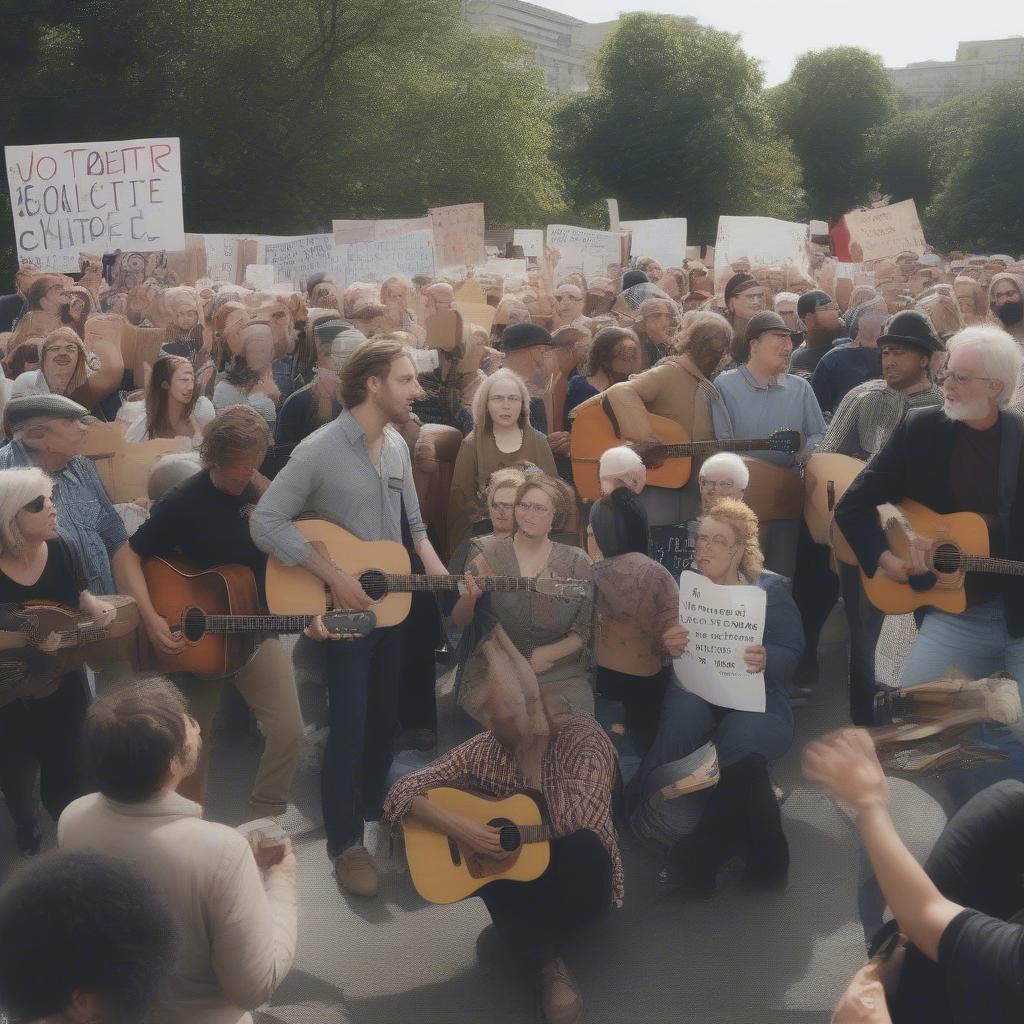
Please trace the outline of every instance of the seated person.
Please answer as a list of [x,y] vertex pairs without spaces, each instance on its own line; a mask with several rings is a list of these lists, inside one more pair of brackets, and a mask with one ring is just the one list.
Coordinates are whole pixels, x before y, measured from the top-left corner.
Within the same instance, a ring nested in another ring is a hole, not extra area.
[[449,568],[455,575],[464,572],[466,564],[474,559],[481,551],[480,544],[490,539],[512,537],[515,531],[515,499],[518,488],[525,481],[527,473],[517,467],[507,467],[494,471],[489,479],[484,493],[490,517],[475,524],[473,535],[453,554]]
[[[638,831],[651,835],[651,817],[664,816],[663,841],[674,842],[669,861],[683,883],[697,892],[713,894],[718,870],[737,849],[747,864],[747,879],[755,884],[779,885],[788,875],[789,851],[768,769],[769,763],[783,755],[793,741],[793,715],[785,694],[785,679],[803,652],[803,634],[799,615],[783,578],[764,570],[755,514],[739,500],[722,498],[698,523],[695,571],[721,586],[754,585],[766,591],[767,601],[763,643],[747,646],[743,658],[750,673],[764,672],[767,705],[764,712],[739,711],[715,706],[678,685],[669,687],[655,739],[628,791],[632,814],[641,820]],[[677,797],[668,809],[658,803],[659,792],[648,792],[655,771],[687,757],[711,739],[717,749],[721,772],[718,784],[704,791]],[[686,820],[698,822],[688,835],[673,834],[674,824]]]
[[117,857],[144,877],[151,890],[166,899],[181,934],[179,955],[160,1019],[171,1024],[214,1024],[224,1021],[253,1024],[249,1011],[269,1000],[292,966],[296,946],[295,857],[288,843],[283,860],[261,873],[247,839],[230,827],[202,820],[202,808],[175,792],[197,765],[200,743],[198,726],[187,713],[184,698],[168,681],[153,677],[100,698],[88,712],[83,752],[99,790],[68,805],[57,828],[60,848],[71,852],[92,851]]
[[[501,623],[512,641],[529,661],[543,693],[565,698],[576,710],[594,713],[589,650],[593,626],[593,600],[591,596],[568,599],[535,592],[495,591],[484,596],[475,578],[488,575],[593,581],[591,558],[581,549],[551,541],[549,534],[561,530],[573,501],[567,487],[558,479],[533,473],[517,489],[515,515],[516,533],[511,537],[482,542],[480,554],[470,563],[466,576],[467,590],[453,607],[452,620],[459,626],[474,625],[464,636],[468,648],[474,646],[496,621]],[[472,688],[479,663],[471,657],[460,665],[457,681],[459,687]]]
[[543,793],[552,835],[550,865],[538,879],[526,883],[499,879],[486,884],[479,891],[498,932],[522,968],[536,978],[543,1018],[549,1024],[568,1024],[579,1019],[583,1002],[556,948],[565,935],[590,924],[623,896],[623,875],[618,842],[609,806],[616,777],[615,755],[607,736],[591,717],[568,713],[560,701],[548,699],[528,663],[498,625],[476,652],[481,664],[468,708],[487,729],[441,756],[434,763],[399,780],[392,788],[384,805],[384,818],[393,828],[409,816],[453,838],[467,855],[499,856],[499,830],[437,807],[424,795],[435,787],[466,787],[500,799],[529,787]]
[[[890,815],[888,785],[870,736],[865,730],[843,729],[808,745],[803,754],[803,773],[851,812],[883,893],[907,945],[898,974],[876,960],[861,971],[837,1010],[837,1020],[869,1020],[883,1024],[968,1024],[1010,1024],[1024,1019],[1024,883],[1024,785],[1018,780],[1002,780],[972,797],[951,819],[922,868],[901,841]],[[878,1007],[875,1016],[839,1017],[839,1011]]]
[[626,446],[618,446],[604,451],[599,461],[599,484],[602,495],[610,495],[617,487],[626,487],[634,494],[640,495],[646,485],[646,468],[641,458],[633,449]]
[[15,1024],[43,1021],[103,1024],[142,1024],[157,1005],[172,972],[176,941],[174,920],[168,907],[138,873],[126,867],[122,860],[90,853],[53,852],[21,868],[0,891],[0,1018]]
[[154,363],[143,402],[124,403],[118,413],[118,419],[126,422],[125,439],[134,443],[159,438],[186,437],[197,446],[201,443],[203,427],[213,419],[215,412],[212,402],[201,394],[197,386],[192,361],[182,356],[160,356]]
[[[742,458],[732,452],[717,452],[702,463],[698,476],[698,484],[701,502],[700,511],[701,516],[709,512],[713,504],[722,498],[733,498],[742,502],[749,480],[749,470]],[[699,519],[692,519],[686,523],[686,552],[683,568],[692,568],[695,551],[696,536]]]

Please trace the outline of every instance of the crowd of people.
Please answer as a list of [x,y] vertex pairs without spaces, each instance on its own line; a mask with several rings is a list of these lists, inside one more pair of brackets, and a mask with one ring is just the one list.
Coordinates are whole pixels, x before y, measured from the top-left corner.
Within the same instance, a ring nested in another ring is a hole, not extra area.
[[[1024,1005],[1023,891],[1024,741],[1013,713],[980,722],[976,740],[992,753],[984,770],[953,773],[953,819],[924,869],[903,848],[888,815],[886,781],[868,729],[885,725],[880,710],[956,668],[973,682],[1006,673],[1024,686],[1024,595],[1014,571],[968,573],[965,611],[886,616],[867,599],[864,577],[919,584],[926,545],[892,551],[876,509],[911,499],[940,514],[974,511],[987,519],[993,556],[1023,560],[1024,263],[1005,256],[913,254],[861,266],[856,280],[820,256],[807,272],[738,262],[719,275],[696,259],[669,269],[646,257],[597,277],[562,273],[552,250],[523,276],[455,272],[342,286],[327,271],[269,293],[204,277],[184,284],[154,259],[83,255],[78,280],[23,265],[0,310],[0,785],[26,867],[0,892],[0,1009],[13,1021],[93,1021],[244,1022],[277,988],[296,956],[296,859],[286,838],[272,863],[238,831],[204,818],[214,724],[228,682],[250,708],[264,738],[248,816],[290,827],[290,791],[305,731],[290,648],[273,629],[240,668],[215,681],[175,667],[194,637],[167,617],[148,567],[162,559],[192,575],[236,565],[253,584],[254,618],[269,608],[268,562],[312,576],[329,609],[372,612],[381,594],[304,532],[301,519],[325,520],[363,542],[388,541],[406,548],[414,593],[405,620],[340,639],[315,608],[300,640],[329,694],[320,798],[328,859],[340,890],[358,901],[378,898],[382,870],[363,841],[366,822],[381,821],[398,836],[409,821],[445,834],[467,856],[502,860],[503,832],[432,801],[439,786],[502,798],[526,790],[540,795],[551,847],[548,868],[531,882],[494,879],[478,890],[500,936],[535,986],[547,1024],[578,1022],[584,1001],[560,953],[565,937],[622,903],[627,888],[619,839],[624,831],[657,854],[679,889],[712,897],[722,868],[738,856],[753,888],[785,887],[791,856],[772,767],[793,745],[796,719],[818,685],[818,639],[840,597],[848,627],[850,728],[807,747],[804,771],[854,814],[881,893],[898,921],[902,970],[874,958],[837,1008],[837,1020],[1018,1020]],[[721,588],[760,588],[766,608],[763,629],[738,655],[743,668],[764,681],[764,711],[720,706],[687,688],[688,631],[679,614],[682,570]],[[853,553],[845,562],[812,536],[803,515],[805,466],[815,454],[846,454],[865,465],[834,503],[835,526]],[[134,599],[138,641],[71,662],[61,656],[69,634],[32,632],[32,603],[56,602],[100,632],[117,617],[116,594]],[[115,493],[89,438],[102,425],[132,446],[167,441],[139,493]],[[657,416],[670,420],[701,448],[683,486],[658,486],[646,476],[664,462]],[[452,712],[468,739],[447,749],[438,713],[436,648],[456,638]],[[593,466],[573,459],[578,416],[601,409],[617,435]],[[393,781],[394,752],[422,750],[430,763]],[[44,856],[36,786],[61,848]],[[938,711],[961,708],[971,684],[950,685]],[[598,490],[585,498],[581,474],[595,476]]]

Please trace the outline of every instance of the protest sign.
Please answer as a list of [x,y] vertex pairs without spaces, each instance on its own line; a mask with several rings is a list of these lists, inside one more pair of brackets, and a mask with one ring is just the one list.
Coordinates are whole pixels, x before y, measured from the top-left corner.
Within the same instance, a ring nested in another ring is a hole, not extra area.
[[527,259],[511,259],[498,257],[490,259],[481,267],[477,268],[479,272],[499,276],[503,278],[516,275],[523,276],[527,275]]
[[526,258],[542,259],[544,254],[544,229],[515,229],[513,233],[513,244],[521,247]]
[[245,266],[244,283],[248,286],[259,291],[264,291],[273,287],[275,283],[274,267],[268,264],[252,263]]
[[18,258],[54,271],[78,271],[80,251],[99,252],[181,250],[185,249],[179,140],[175,137],[114,142],[56,144],[4,147]]
[[547,229],[546,246],[559,252],[557,275],[562,276],[574,272],[583,273],[585,277],[607,276],[609,266],[622,264],[622,243],[620,233],[595,230],[569,225],[549,225]]
[[727,277],[731,265],[741,259],[746,258],[752,266],[772,267],[793,264],[805,275],[809,273],[808,225],[764,217],[723,216],[719,218],[714,260],[716,282],[721,286],[723,277]]
[[620,225],[620,221],[618,200],[614,198],[609,198],[605,200],[607,209],[608,221],[608,229],[613,232],[617,232],[621,230],[625,230],[625,225]]
[[485,230],[484,204],[480,203],[469,203],[453,206],[432,208],[428,211],[434,234],[435,264],[439,268],[474,265],[478,266],[486,261],[484,238]]
[[849,249],[851,258],[855,261],[867,261],[897,257],[902,252],[926,253],[926,244],[914,200],[910,199],[884,207],[847,213],[844,218],[849,234]]
[[687,222],[685,218],[663,218],[659,219],[621,222],[621,229],[632,234],[630,254],[633,259],[644,256],[654,258],[666,268],[673,267],[681,267],[686,256]]
[[276,280],[301,286],[308,277],[317,272],[328,272],[343,280],[344,270],[344,260],[337,250],[333,234],[326,233],[273,239],[265,238],[259,241],[257,262],[274,266]]
[[380,241],[419,231],[432,231],[432,223],[429,217],[407,219],[353,220],[337,219],[332,222],[335,243],[340,245],[355,243]]
[[238,284],[238,271],[239,239],[237,235],[221,234],[202,234],[207,256],[207,274],[213,281],[225,281]]
[[336,245],[343,269],[343,278],[346,284],[358,282],[378,282],[393,274],[409,277],[418,274],[434,275],[435,271],[433,232],[429,229],[416,231],[379,240]]
[[674,663],[676,676],[684,688],[717,706],[738,710],[765,712],[766,696],[764,674],[747,672],[743,654],[746,647],[762,643],[766,612],[766,593],[758,586],[720,586],[691,570],[680,575],[680,623],[689,631],[687,649]]

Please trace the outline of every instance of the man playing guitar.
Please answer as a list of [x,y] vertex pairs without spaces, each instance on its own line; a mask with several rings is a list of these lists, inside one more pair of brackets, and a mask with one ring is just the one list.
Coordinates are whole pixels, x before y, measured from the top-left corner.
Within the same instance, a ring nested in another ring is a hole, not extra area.
[[[408,447],[394,425],[408,422],[414,401],[424,396],[412,359],[398,341],[380,339],[365,342],[352,353],[341,373],[342,414],[301,443],[263,496],[250,520],[255,543],[286,565],[302,565],[330,586],[334,608],[364,611],[373,603],[354,577],[319,553],[296,529],[292,521],[305,511],[337,524],[363,540],[402,541],[403,514],[427,574],[448,575],[427,537],[415,490]],[[353,895],[374,896],[379,888],[379,872],[362,843],[364,821],[380,817],[397,725],[402,630],[396,626],[379,629],[351,643],[324,645],[329,695],[330,727],[322,773],[322,803],[328,850],[339,885]],[[318,623],[308,632],[321,641],[328,636]]]

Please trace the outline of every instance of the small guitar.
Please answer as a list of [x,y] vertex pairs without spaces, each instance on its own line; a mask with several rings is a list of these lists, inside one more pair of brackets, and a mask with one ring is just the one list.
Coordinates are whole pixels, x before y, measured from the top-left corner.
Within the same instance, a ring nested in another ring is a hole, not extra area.
[[[134,600],[126,596],[104,596],[104,601],[115,606],[116,617],[105,626],[97,626],[91,618],[77,609],[54,603],[39,601],[30,602],[10,611],[18,625],[16,631],[25,637],[25,646],[0,651],[0,707],[15,699],[44,697],[54,692],[60,677],[86,663],[95,668],[103,665],[113,652],[108,642],[130,636],[138,626],[138,613]],[[40,647],[55,632],[59,643],[54,651]]]
[[[650,429],[659,442],[625,442],[639,454],[648,468],[647,483],[653,486],[676,488],[684,486],[691,476],[693,457],[705,457],[720,451],[744,452],[773,451],[796,454],[803,444],[799,431],[779,430],[767,438],[739,440],[717,440],[691,441],[685,429],[677,421],[649,413]],[[609,449],[624,444],[618,424],[606,401],[601,401],[581,408],[573,419],[570,446],[574,484],[584,500],[597,500],[600,496],[598,466],[601,455]]]
[[481,855],[408,815],[403,822],[406,854],[412,880],[417,891],[428,903],[447,904],[466,898],[493,880],[533,881],[547,869],[550,859],[549,833],[538,803],[527,793],[518,793],[503,799],[488,798],[452,788],[440,787],[422,794],[433,804],[471,819],[478,823],[500,828],[500,843],[506,854],[500,858]]
[[[250,568],[239,565],[225,565],[206,570],[198,569],[179,559],[154,556],[143,560],[143,571],[154,607],[166,619],[172,630],[185,638],[187,645],[177,656],[156,656],[162,667],[170,671],[188,672],[202,679],[218,679],[237,673],[252,659],[266,633],[299,633],[311,623],[314,614],[290,615],[262,614],[254,576]],[[330,611],[323,615],[324,627],[333,635],[344,640],[366,635],[377,625],[373,612],[351,613]]]
[[967,512],[941,515],[912,500],[905,500],[895,505],[880,505],[880,515],[890,550],[900,558],[910,561],[914,536],[930,538],[930,546],[922,553],[926,571],[911,577],[910,583],[897,583],[877,570],[873,578],[860,571],[866,595],[874,606],[887,614],[908,613],[922,607],[932,607],[956,614],[966,610],[965,574],[972,571],[1010,575],[1024,575],[1024,562],[989,557],[989,532],[985,520],[979,514]]
[[[297,520],[294,525],[325,558],[357,579],[365,592],[376,602],[374,609],[378,627],[397,625],[405,619],[410,610],[412,591],[442,592],[458,590],[463,576],[411,574],[409,554],[401,544],[389,541],[363,541],[337,525],[321,520]],[[331,607],[332,594],[321,579],[301,566],[285,566],[272,556],[268,561],[266,581],[268,607],[276,614],[322,614]],[[585,580],[520,577],[485,576],[476,580],[483,591],[533,592],[564,599],[581,600],[590,595],[592,584]]]

